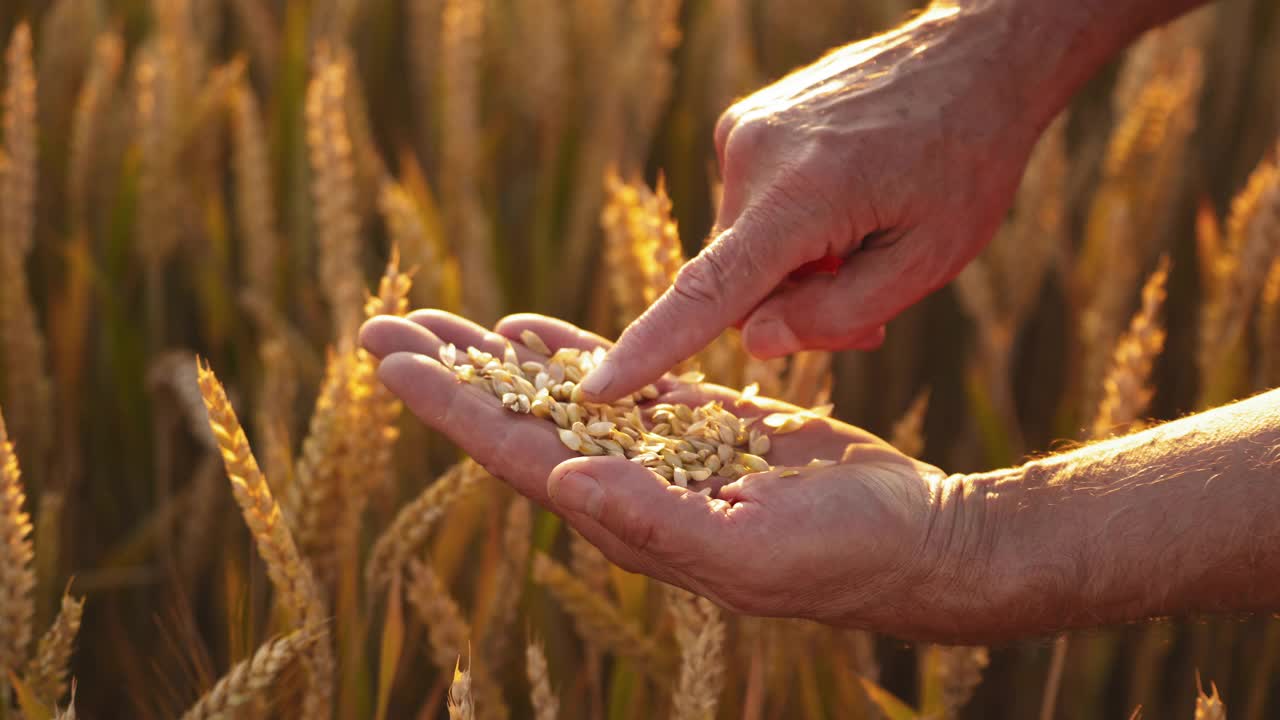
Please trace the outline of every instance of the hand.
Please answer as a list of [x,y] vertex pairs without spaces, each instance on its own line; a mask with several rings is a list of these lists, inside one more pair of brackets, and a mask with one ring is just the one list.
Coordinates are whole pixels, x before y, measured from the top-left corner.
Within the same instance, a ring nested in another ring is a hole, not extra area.
[[[1009,206],[1033,142],[1054,112],[1024,96],[1009,76],[1017,61],[1001,54],[1007,21],[936,7],[899,30],[843,48],[736,103],[721,117],[714,136],[725,187],[714,241],[682,269],[671,288],[622,334],[616,349],[583,387],[587,394],[606,401],[635,390],[700,349],[729,326],[742,322],[745,348],[765,359],[805,349],[878,348],[888,320],[955,276],[988,242]],[[789,279],[793,272],[824,259],[843,260],[837,271]]]
[[[620,457],[579,457],[561,444],[552,422],[502,409],[498,399],[457,379],[434,359],[444,342],[498,353],[509,340],[526,360],[538,357],[518,342],[522,330],[537,332],[551,348],[607,346],[607,341],[560,321],[536,315],[511,315],[490,331],[439,310],[413,312],[407,319],[382,317],[367,322],[360,336],[365,348],[382,359],[378,376],[423,421],[451,438],[491,473],[559,515],[620,566],[705,595],[728,609],[752,614],[809,618],[850,626],[870,627],[908,637],[937,637],[957,615],[940,607],[957,601],[947,548],[963,546],[954,533],[943,531],[942,502],[957,485],[936,468],[908,458],[874,436],[852,426],[826,418],[813,418],[797,431],[773,436],[768,458],[775,468],[721,486],[714,499],[668,483],[649,470]],[[685,385],[666,377],[659,382],[660,401],[696,405],[715,399],[742,418],[801,409],[766,398],[744,399],[730,389],[712,385]],[[967,545],[969,574],[980,575],[982,557]],[[815,458],[842,461],[825,467],[807,466]]]

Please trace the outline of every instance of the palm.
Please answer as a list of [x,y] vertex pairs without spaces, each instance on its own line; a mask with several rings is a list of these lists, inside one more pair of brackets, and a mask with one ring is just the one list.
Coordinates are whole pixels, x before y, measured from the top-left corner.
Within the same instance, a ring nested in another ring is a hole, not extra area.
[[[671,486],[641,466],[616,457],[580,457],[561,443],[552,422],[504,410],[497,399],[478,388],[457,381],[449,370],[434,360],[445,343],[499,354],[509,341],[524,359],[544,359],[518,342],[522,330],[534,330],[553,351],[563,346],[587,349],[609,344],[603,339],[554,319],[531,315],[509,317],[492,332],[445,312],[421,311],[404,320],[383,317],[367,325],[362,338],[371,351],[384,359],[381,376],[421,420],[445,433],[487,469],[525,495],[560,513],[620,565],[701,592],[731,606],[772,614],[827,616],[833,611],[810,602],[825,587],[882,574],[902,558],[923,519],[930,481],[939,471],[904,457],[878,438],[855,427],[825,418],[812,418],[795,431],[772,435],[768,458],[775,470],[749,475],[726,485],[719,478],[708,482],[719,494],[714,500]],[[745,398],[729,388],[709,384],[687,385],[668,377],[660,381],[657,401],[693,405],[716,401],[745,420],[777,412],[796,413],[802,409],[770,398]],[[605,478],[613,504],[604,517],[590,517],[559,508],[547,478],[566,475],[566,470]],[[739,555],[714,551],[723,547],[777,557],[744,573]],[[769,587],[789,589],[785,597],[772,597]],[[814,593],[794,592],[807,584]]]

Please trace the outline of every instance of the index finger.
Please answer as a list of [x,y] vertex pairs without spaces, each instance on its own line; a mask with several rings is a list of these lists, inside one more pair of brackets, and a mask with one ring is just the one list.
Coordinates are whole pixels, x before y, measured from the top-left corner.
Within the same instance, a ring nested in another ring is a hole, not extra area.
[[802,243],[784,243],[776,226],[752,220],[758,213],[744,212],[737,222],[682,268],[669,288],[638,318],[627,327],[600,366],[583,380],[583,390],[592,399],[603,402],[611,401],[654,381],[675,365],[698,352],[767,297],[795,266],[807,259],[790,257],[784,247],[798,247]]

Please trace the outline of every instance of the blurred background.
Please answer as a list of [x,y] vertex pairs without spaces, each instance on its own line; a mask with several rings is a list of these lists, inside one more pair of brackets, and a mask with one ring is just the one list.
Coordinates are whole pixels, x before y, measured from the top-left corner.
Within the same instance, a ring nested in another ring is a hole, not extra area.
[[[306,483],[351,483],[337,450],[317,440],[322,380],[344,352],[394,245],[414,276],[409,305],[446,307],[487,323],[510,311],[544,311],[610,336],[664,287],[681,258],[698,252],[710,228],[718,179],[711,133],[719,113],[737,98],[834,47],[901,23],[914,4],[887,0],[577,0],[6,0],[0,4],[0,36],[6,44],[0,231],[0,397],[35,528],[33,639],[53,623],[63,590],[86,601],[70,667],[80,718],[174,718],[264,640],[289,629],[219,463],[195,381],[194,354],[206,358],[227,390],[296,534],[304,532],[289,504],[319,503]],[[1264,0],[1222,0],[1141,41],[1097,76],[1043,137],[1001,234],[962,277],[889,324],[886,346],[874,353],[805,354],[790,362],[751,362],[726,335],[699,362],[709,379],[821,405],[951,472],[977,471],[1245,396],[1280,383],[1280,183],[1275,166],[1280,116],[1280,5]],[[334,717],[441,717],[454,656],[471,652],[513,717],[532,717],[521,646],[531,637],[544,644],[562,718],[643,718],[670,715],[675,663],[658,668],[580,630],[580,609],[527,561],[532,551],[561,559],[613,616],[671,654],[683,648],[658,585],[609,567],[538,508],[522,535],[510,529],[520,501],[494,479],[478,478],[415,544],[478,641],[452,649],[408,590],[404,608],[380,587],[361,585],[370,553],[399,510],[460,457],[447,441],[394,414],[383,420],[395,457],[369,488],[332,575],[310,554],[334,607]],[[716,709],[683,717],[808,718],[938,717],[1061,718],[1192,717],[1198,677],[1217,686],[1233,718],[1280,717],[1276,667],[1280,628],[1270,617],[1161,621],[981,650],[926,648],[806,623],[725,618]],[[309,676],[292,664],[235,717],[294,717]],[[42,702],[67,704],[56,682]],[[0,719],[17,715],[4,691]]]

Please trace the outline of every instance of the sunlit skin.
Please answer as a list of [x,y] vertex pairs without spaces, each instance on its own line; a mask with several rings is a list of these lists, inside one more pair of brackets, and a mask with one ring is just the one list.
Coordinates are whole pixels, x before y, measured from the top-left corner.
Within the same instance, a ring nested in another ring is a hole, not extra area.
[[[769,460],[778,468],[723,485],[713,499],[673,485],[624,458],[578,457],[560,443],[552,423],[503,409],[497,398],[458,379],[434,359],[443,342],[495,351],[531,328],[553,348],[609,346],[607,341],[558,320],[534,315],[511,315],[490,331],[442,311],[426,310],[404,318],[382,317],[367,322],[361,336],[364,346],[382,359],[378,375],[424,423],[447,435],[494,475],[561,516],[620,566],[704,594],[727,608],[751,614],[798,617],[928,641],[987,643],[1070,628],[1194,611],[1244,611],[1280,608],[1280,528],[1280,391],[1093,446],[990,473],[955,476],[900,454],[883,441],[853,426],[830,419],[813,419],[799,431],[775,437]],[[689,386],[661,378],[659,402],[700,403],[716,399],[742,417],[796,408],[763,397],[743,401],[735,391],[714,385]],[[806,467],[814,458],[841,461],[832,467]]]
[[[699,592],[731,609],[752,614],[797,617],[939,643],[989,643],[1069,629],[1182,613],[1276,611],[1280,600],[1280,390],[1123,437],[989,473],[958,476],[909,458],[857,427],[824,418],[776,439],[768,460],[778,468],[722,486],[713,499],[669,484],[642,467],[617,457],[578,458],[560,443],[551,423],[504,410],[497,399],[459,381],[433,358],[443,342],[495,351],[532,328],[553,348],[609,346],[603,339],[554,319],[523,314],[504,319],[492,332],[441,311],[419,311],[407,319],[375,318],[363,328],[361,342],[382,360],[378,374],[423,422],[447,435],[490,471],[565,519],[620,566]],[[807,349],[874,348],[892,316],[951,279],[986,243],[1005,213],[1034,140],[1080,85],[1137,34],[1198,4],[1195,0],[1130,1],[974,0],[936,6],[894,32],[846,47],[733,105],[719,122],[715,140],[725,185],[715,240],[682,270],[673,287],[624,332],[586,388],[598,399],[612,399],[656,380],[664,401],[697,404],[713,398],[744,418],[783,409],[785,404],[715,386],[683,386],[664,373],[732,325],[741,322],[747,349],[764,358]],[[792,278],[800,267],[833,256],[841,261],[836,272]],[[814,458],[839,462],[827,467],[806,466]]]
[[[1197,0],[961,0],[950,4],[936,3],[913,21],[882,35],[843,47],[732,105],[715,128],[715,141],[724,187],[712,243],[683,268],[672,287],[624,332],[603,365],[585,381],[584,390],[600,399],[613,399],[646,384],[697,351],[731,325],[742,324],[745,347],[758,357],[773,357],[805,349],[871,349],[883,342],[885,322],[953,278],[989,241],[1009,207],[1033,143],[1079,87],[1139,33],[1201,3]],[[827,256],[844,261],[838,271],[789,280],[795,270]]]

